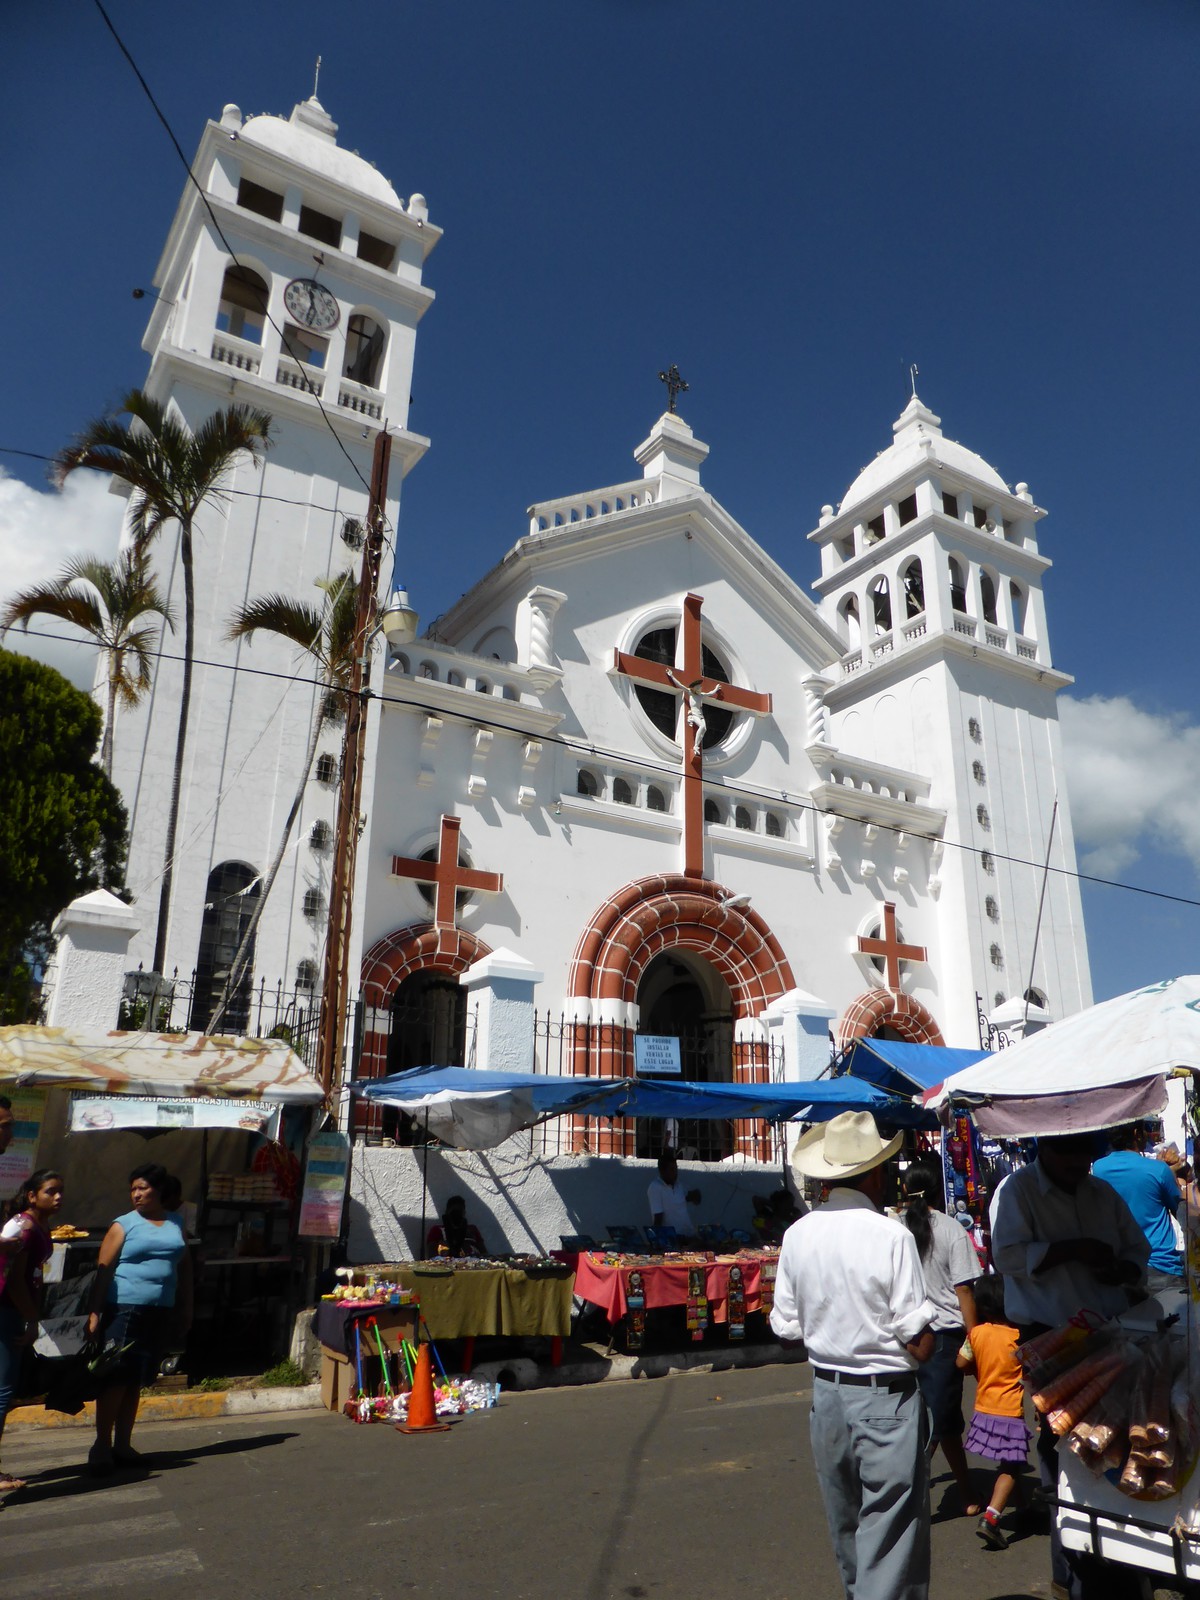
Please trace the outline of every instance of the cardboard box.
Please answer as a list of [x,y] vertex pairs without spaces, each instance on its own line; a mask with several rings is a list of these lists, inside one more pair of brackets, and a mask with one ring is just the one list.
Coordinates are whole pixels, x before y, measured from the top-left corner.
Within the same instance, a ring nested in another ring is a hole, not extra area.
[[351,1364],[346,1357],[321,1345],[321,1403],[328,1410],[338,1412],[350,1396],[354,1375]]

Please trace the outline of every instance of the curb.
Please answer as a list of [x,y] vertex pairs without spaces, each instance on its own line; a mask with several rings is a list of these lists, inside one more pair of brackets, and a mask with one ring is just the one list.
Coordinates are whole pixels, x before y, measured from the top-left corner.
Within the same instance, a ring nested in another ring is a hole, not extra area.
[[[526,1391],[646,1378],[659,1378],[682,1372],[701,1373],[805,1362],[805,1352],[770,1343],[721,1349],[640,1355],[605,1355],[597,1345],[590,1360],[571,1360],[554,1369],[525,1356],[477,1363],[471,1377],[502,1384],[507,1390]],[[163,1395],[145,1394],[140,1404],[139,1421],[190,1421],[223,1417],[322,1409],[320,1383],[296,1387],[239,1389],[210,1393],[194,1391]],[[16,1407],[8,1413],[5,1431],[94,1427],[94,1403],[88,1402],[80,1413],[72,1417],[33,1405]]]

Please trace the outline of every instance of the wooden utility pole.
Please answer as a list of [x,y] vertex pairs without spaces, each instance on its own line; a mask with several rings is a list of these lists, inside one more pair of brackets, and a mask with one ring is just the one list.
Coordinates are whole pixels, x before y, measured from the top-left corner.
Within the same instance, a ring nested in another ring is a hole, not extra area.
[[323,1089],[332,1097],[341,1087],[346,1024],[352,984],[349,962],[357,849],[361,828],[362,774],[368,708],[363,691],[368,675],[369,638],[375,618],[391,445],[386,422],[375,442],[356,619],[353,669],[348,692],[334,844],[318,1050],[318,1070]]

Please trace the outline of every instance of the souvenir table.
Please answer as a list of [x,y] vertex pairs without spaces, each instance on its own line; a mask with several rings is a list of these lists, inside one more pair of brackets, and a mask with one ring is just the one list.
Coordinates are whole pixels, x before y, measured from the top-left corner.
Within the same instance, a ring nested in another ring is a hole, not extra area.
[[522,1337],[549,1337],[552,1341],[552,1361],[556,1366],[561,1358],[561,1342],[570,1332],[573,1293],[573,1274],[554,1262],[549,1268],[523,1267],[502,1263],[456,1264],[410,1263],[379,1264],[356,1268],[356,1276],[373,1276],[395,1282],[416,1295],[427,1333],[435,1341],[466,1339],[463,1366],[470,1371],[474,1339],[483,1336]]
[[692,1272],[701,1270],[710,1319],[721,1324],[728,1320],[730,1268],[741,1269],[746,1313],[764,1310],[763,1278],[766,1269],[768,1310],[778,1251],[770,1250],[719,1256],[709,1259],[699,1253],[646,1257],[597,1252],[580,1253],[576,1266],[575,1295],[604,1309],[610,1323],[616,1323],[627,1314],[631,1273],[641,1274],[645,1310],[688,1304]]

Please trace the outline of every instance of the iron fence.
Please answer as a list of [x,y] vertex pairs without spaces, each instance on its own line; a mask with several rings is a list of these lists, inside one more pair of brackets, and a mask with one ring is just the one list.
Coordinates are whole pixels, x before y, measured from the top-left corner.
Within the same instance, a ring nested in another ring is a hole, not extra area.
[[[322,1001],[316,988],[285,986],[281,979],[273,983],[264,977],[247,985],[236,1019],[231,1016],[223,1021],[220,1031],[243,1033],[250,1037],[284,1039],[310,1067],[316,1059]],[[118,1021],[118,1027],[167,1033],[194,1031],[193,1014],[198,987],[198,972],[182,973],[176,968],[169,976],[146,973],[141,967],[127,975]]]

